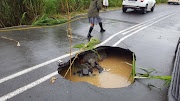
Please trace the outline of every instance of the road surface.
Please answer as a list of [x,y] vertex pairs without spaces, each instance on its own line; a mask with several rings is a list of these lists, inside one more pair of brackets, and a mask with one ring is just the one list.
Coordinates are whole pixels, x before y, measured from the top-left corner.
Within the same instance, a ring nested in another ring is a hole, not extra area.
[[[1,38],[0,43],[0,101],[8,100],[9,101],[81,101],[146,101],[168,101],[168,85],[161,90],[157,89],[148,90],[147,84],[151,83],[158,86],[164,85],[164,81],[158,80],[138,80],[133,84],[127,87],[123,88],[109,89],[99,88],[85,82],[73,82],[66,80],[57,73],[57,61],[60,59],[64,61],[69,60],[69,55],[65,52],[69,52],[69,43],[66,31],[69,24],[64,24],[57,26],[51,26],[43,28],[31,28],[34,26],[11,27],[13,28],[0,29],[0,35],[14,40],[9,40]],[[106,30],[106,32],[102,34],[98,25],[96,25],[92,33],[95,38],[99,38],[102,46],[109,46],[126,48],[132,51],[136,54],[136,65],[141,67],[154,68],[159,72],[152,75],[170,76],[173,68],[173,60],[177,43],[180,36],[180,6],[176,5],[156,5],[154,12],[149,12],[146,14],[141,14],[128,9],[127,13],[122,13],[121,9],[99,13],[103,19],[103,25]],[[86,37],[90,25],[88,22],[87,18],[81,18],[72,22],[72,46],[78,44],[85,43],[88,41]],[[53,84],[50,81],[51,77],[59,77]],[[17,47],[15,40],[20,42],[21,47]],[[73,48],[73,52],[78,50]]]

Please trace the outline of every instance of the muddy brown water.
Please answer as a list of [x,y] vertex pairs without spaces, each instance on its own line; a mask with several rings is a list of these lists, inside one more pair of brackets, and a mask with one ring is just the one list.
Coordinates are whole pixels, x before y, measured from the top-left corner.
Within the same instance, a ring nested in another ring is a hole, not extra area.
[[[71,81],[76,82],[87,82],[98,87],[107,88],[117,88],[126,87],[131,84],[132,80],[132,78],[128,81],[130,74],[133,68],[124,62],[132,63],[131,59],[129,59],[126,57],[107,57],[109,58],[105,58],[103,61],[99,62],[99,65],[103,68],[110,71],[105,71],[99,74],[98,70],[94,68],[93,70],[93,74],[95,74],[95,77],[94,75],[79,77],[79,75],[78,74],[74,75],[72,74],[71,79]],[[63,69],[60,73],[63,77],[68,68],[64,69]],[[79,69],[75,67],[72,68],[72,73],[74,73],[81,69]],[[65,78],[69,80],[70,80],[70,74],[68,74]]]

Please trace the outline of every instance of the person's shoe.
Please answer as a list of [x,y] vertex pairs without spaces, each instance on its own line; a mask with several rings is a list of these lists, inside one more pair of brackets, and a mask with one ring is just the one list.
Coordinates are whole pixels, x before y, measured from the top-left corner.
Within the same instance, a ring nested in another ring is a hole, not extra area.
[[105,30],[103,29],[101,29],[100,32],[105,32]]
[[90,34],[88,34],[87,37],[89,38],[94,37]]

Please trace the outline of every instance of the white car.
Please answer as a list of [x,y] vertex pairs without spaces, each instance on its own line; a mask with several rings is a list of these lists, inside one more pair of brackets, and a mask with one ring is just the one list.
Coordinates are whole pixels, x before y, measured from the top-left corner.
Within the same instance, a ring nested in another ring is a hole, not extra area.
[[122,7],[123,12],[127,12],[126,11],[128,8],[135,9],[135,10],[138,9],[142,10],[143,15],[144,14],[148,11],[154,11],[156,1],[154,0],[123,0]]
[[178,4],[179,5],[180,4],[180,0],[168,0],[168,4],[172,4],[170,3],[174,4]]

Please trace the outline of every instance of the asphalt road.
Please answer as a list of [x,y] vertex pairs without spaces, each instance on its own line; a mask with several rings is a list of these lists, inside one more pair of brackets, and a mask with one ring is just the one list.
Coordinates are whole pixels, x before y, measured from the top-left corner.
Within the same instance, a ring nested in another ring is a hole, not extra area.
[[[147,86],[149,82],[159,86],[163,85],[165,83],[160,80],[136,80],[136,82],[128,87],[122,88],[111,89],[99,88],[85,82],[73,82],[63,79],[57,72],[57,60],[62,59],[60,60],[66,61],[69,59],[69,55],[65,52],[69,52],[69,43],[66,31],[69,24],[64,24],[59,26],[53,27],[40,28],[24,29],[18,30],[20,28],[28,28],[33,26],[13,27],[4,29],[0,29],[0,36],[7,37],[20,42],[21,46],[17,47],[17,43],[11,40],[1,38],[0,41],[0,100],[17,101],[91,101],[146,101],[168,101],[168,85],[161,90],[153,88],[151,91]],[[92,33],[93,37],[101,39],[101,45],[106,46],[122,47],[133,51],[136,55],[136,65],[141,67],[154,68],[159,72],[152,75],[170,76],[173,68],[173,60],[177,43],[180,36],[180,5],[157,5],[154,12],[149,12],[146,14],[140,14],[137,10],[137,12],[130,10],[126,13],[122,13],[121,9],[112,11],[103,12],[99,14],[103,19],[103,25],[106,30],[103,34],[99,32],[100,28],[96,25]],[[83,19],[78,19],[72,22],[72,46],[78,44],[85,43],[88,41],[86,37],[90,25],[89,24],[87,18],[81,18]],[[53,76],[58,78],[53,84],[49,81]],[[77,51],[77,49],[73,49],[73,51]],[[17,30],[11,30],[16,28]]]

